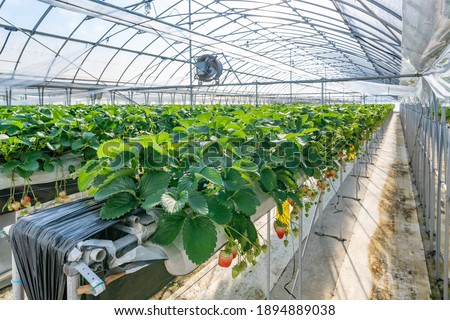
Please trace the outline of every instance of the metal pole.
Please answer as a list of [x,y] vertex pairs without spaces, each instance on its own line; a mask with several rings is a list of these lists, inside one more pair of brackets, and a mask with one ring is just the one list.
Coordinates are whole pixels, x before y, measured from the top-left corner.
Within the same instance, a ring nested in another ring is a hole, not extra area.
[[39,105],[42,106],[44,105],[44,88],[40,87],[38,87],[38,91]]
[[271,275],[271,243],[270,239],[271,227],[271,214],[272,210],[269,210],[267,214],[267,248],[268,246],[267,253],[267,266],[266,273],[267,271],[266,284],[266,300],[270,300],[270,295],[271,287],[270,283]]
[[12,278],[11,282],[12,286],[12,299],[15,300],[24,300],[24,295],[23,286],[17,266],[13,253],[12,255]]
[[323,107],[324,103],[324,82],[322,82],[321,85],[321,104]]
[[[449,284],[449,258],[450,242],[449,238],[450,226],[449,228],[450,222],[450,166],[449,168],[450,162],[449,133],[446,122],[444,122],[443,128],[444,142],[443,144],[445,148],[445,164],[446,170],[445,174],[446,196],[445,206],[444,231],[444,252],[443,256],[444,262],[444,284],[443,299],[448,300],[449,298],[449,294],[448,290]],[[445,105],[442,108],[443,117],[444,121],[445,121],[446,109]]]
[[257,108],[259,105],[259,98],[258,94],[259,96],[258,89],[258,82],[256,82],[256,97],[255,95],[256,102],[255,104]]
[[438,166],[437,171],[438,169],[437,199],[436,206],[436,215],[437,219],[436,224],[436,279],[440,279],[440,267],[441,239],[441,200],[442,176],[442,167],[443,139],[444,129],[446,118],[444,105],[441,110],[441,125],[439,125],[438,117],[438,113],[439,107],[437,102],[435,105],[435,118],[437,138],[438,139],[437,144],[438,152],[437,156]]
[[290,102],[292,105],[293,101],[293,86],[292,81],[293,77],[292,66],[293,66],[292,59],[292,49],[290,49],[290,64],[291,68],[290,73]]
[[[430,104],[429,125],[429,140],[428,157],[429,171],[427,172],[429,179],[429,201],[430,223],[430,252],[435,251],[435,254],[437,254],[435,244],[436,228],[435,193],[436,189],[435,168],[435,147],[436,137],[435,133],[434,120],[435,102],[434,100],[431,106]],[[435,267],[438,268],[438,266]]]
[[302,260],[303,254],[303,210],[301,210],[300,213],[299,225],[300,229],[299,234],[299,247],[297,252],[298,272],[297,283],[298,281],[297,292],[297,298],[298,300],[302,300],[302,278],[303,258]]
[[12,90],[9,88],[7,88],[6,93],[6,102],[8,107],[11,107],[12,103]]
[[[190,107],[191,111],[194,107],[193,94],[193,65],[192,46],[192,41],[190,38],[189,43],[189,57],[190,77]],[[189,24],[189,29],[191,32],[192,28],[192,15],[191,0],[188,0],[188,8],[189,14],[188,12]]]
[[80,296],[78,295],[77,290],[79,288],[80,284],[80,274],[78,273],[73,276],[67,276],[67,300],[80,300]]

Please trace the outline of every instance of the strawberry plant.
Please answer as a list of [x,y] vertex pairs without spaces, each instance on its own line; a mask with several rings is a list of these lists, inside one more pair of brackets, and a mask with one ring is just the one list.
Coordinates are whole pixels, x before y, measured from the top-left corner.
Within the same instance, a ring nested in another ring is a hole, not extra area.
[[96,157],[92,159],[77,173],[79,190],[89,190],[97,200],[107,199],[100,216],[105,219],[117,219],[138,207],[148,209],[159,207],[165,211],[151,240],[160,245],[169,245],[178,237],[182,237],[185,251],[192,262],[199,264],[207,260],[213,253],[216,246],[218,229],[222,231],[239,252],[239,262],[232,268],[235,277],[248,266],[256,263],[255,258],[263,251],[264,245],[252,221],[261,200],[271,196],[280,210],[287,199],[296,207],[308,209],[318,194],[328,189],[326,178],[335,178],[340,165],[351,159],[359,150],[359,146],[385,118],[392,108],[383,106],[360,107],[356,106],[318,106],[272,105],[256,109],[251,106],[200,106],[190,111],[180,106],[157,107],[158,113],[148,113],[153,131],[135,135],[126,139],[114,139],[103,143],[97,148]]
[[[291,220],[299,219],[299,208],[309,209],[320,193],[329,189],[327,179],[335,179],[340,166],[353,159],[360,151],[360,146],[384,120],[391,111],[393,106],[367,106],[341,105],[331,106],[275,105],[256,107],[247,105],[233,106],[197,106],[191,110],[183,106],[91,106],[77,105],[72,107],[58,106],[45,107],[21,106],[0,109],[0,171],[12,174],[10,197],[6,207],[11,210],[29,205],[28,196],[36,203],[30,184],[33,174],[40,171],[49,172],[60,169],[62,164],[59,157],[66,153],[75,153],[83,159],[84,166],[75,173],[80,191],[88,190],[98,200],[107,200],[101,211],[102,219],[118,219],[139,206],[145,209],[159,207],[165,211],[151,240],[159,245],[170,245],[178,236],[183,239],[184,248],[190,260],[198,265],[214,254],[219,230],[229,239],[226,249],[239,260],[232,268],[233,278],[256,262],[256,257],[267,249],[251,220],[261,202],[270,196],[280,210],[287,199],[294,208]],[[27,186],[22,200],[14,197],[15,174],[25,179]],[[70,201],[66,193],[63,183],[55,185],[55,201],[62,203]],[[298,234],[298,229],[294,222],[292,234]]]

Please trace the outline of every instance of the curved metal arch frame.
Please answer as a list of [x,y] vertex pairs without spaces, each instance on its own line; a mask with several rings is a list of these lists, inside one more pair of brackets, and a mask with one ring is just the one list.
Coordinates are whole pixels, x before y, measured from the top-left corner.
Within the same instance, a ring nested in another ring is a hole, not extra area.
[[[318,53],[310,53],[317,59],[322,60],[322,63],[327,65],[331,68],[335,67],[338,68],[338,66],[331,64],[331,60],[332,61],[344,62],[355,66],[360,69],[361,73],[366,74],[361,68],[370,69],[369,67],[361,65],[355,62],[345,54],[351,54],[357,58],[364,59],[351,52],[344,53],[342,50],[338,50],[332,51],[332,48],[326,47],[331,50],[329,53],[341,54],[347,61],[345,61],[336,57],[330,58],[321,58],[315,55]],[[247,68],[238,71],[243,74],[246,73],[248,74],[243,77],[243,80],[250,79],[253,77],[258,78],[272,78],[271,72],[266,69],[263,73],[257,66],[252,66],[252,64],[248,62],[243,65]],[[155,72],[167,61],[167,58],[161,58],[165,51],[172,47],[175,43],[169,44],[168,42],[168,46],[161,52],[159,56],[155,55],[148,65],[148,67],[141,73],[141,77],[149,68],[154,68]],[[107,39],[105,37],[113,28],[120,24],[115,24],[111,22],[112,26],[108,30],[92,47],[88,53],[86,53],[84,58],[72,81],[73,83],[77,82],[78,78],[78,73],[82,71],[84,63],[95,48],[100,45],[103,40]],[[97,80],[97,84],[101,83],[103,74],[105,73],[107,69],[112,63],[114,59],[120,51],[124,50],[124,48],[132,39],[134,37],[140,33],[139,29],[133,36],[133,37],[125,41],[120,47],[114,48],[116,51],[108,62],[105,66]],[[57,52],[53,61],[50,65],[47,75],[49,74],[52,67],[57,58],[66,45],[72,41],[77,41],[72,37],[85,20],[82,20],[75,28],[70,34],[69,36],[65,38],[64,42]],[[144,52],[151,44],[147,46],[139,52],[134,52],[136,55],[132,60],[125,68],[118,79],[116,84],[119,85],[121,84],[121,80],[126,73],[131,67],[138,57],[142,55]],[[31,31],[30,36],[36,33],[40,25],[45,18],[53,7],[51,4],[46,11],[40,18]],[[343,32],[342,38],[335,34],[332,35],[338,38],[332,42],[338,43],[340,40],[344,46],[344,43],[350,44],[352,41],[347,37],[348,33]],[[399,68],[396,68],[396,64],[391,62],[389,64],[386,60],[386,67],[384,67],[385,70],[392,73],[399,72]],[[171,60],[186,63],[190,62],[183,59],[178,59],[182,53],[187,50],[178,51],[179,53],[177,56],[168,58]],[[23,46],[21,54],[19,56],[14,70],[16,70],[21,58],[27,47],[27,45],[30,40],[30,37],[24,46]],[[177,5],[183,1],[179,1],[172,6],[168,8],[163,12],[158,15],[161,17],[170,10],[174,9]],[[371,54],[376,55],[378,54],[378,60],[379,58],[382,62],[384,57],[381,53],[377,53],[376,48],[374,48]],[[238,40],[234,40],[231,42],[237,42],[247,35],[255,31],[250,29],[248,32],[243,32],[244,36],[239,38]],[[285,47],[281,44],[277,47],[272,47],[272,51],[274,52]],[[198,10],[199,11],[205,8],[209,8],[210,5],[217,3],[216,1],[213,1]],[[167,67],[166,65],[159,73],[155,78],[155,82],[160,76]],[[375,38],[386,45],[392,46],[392,44],[388,44],[383,40],[379,38],[374,34]],[[217,13],[219,17],[223,17],[229,13],[227,12],[223,13]],[[340,0],[334,0],[340,2],[346,5],[351,5],[344,1]],[[160,38],[164,38],[165,37],[160,35],[154,39],[153,42]],[[355,8],[368,15],[368,13],[355,6]],[[123,25],[126,28],[123,30],[134,28],[129,26]],[[248,2],[254,2],[263,4],[263,2],[257,1],[245,1]],[[236,22],[236,19],[230,19],[229,23]],[[231,14],[236,15],[236,14],[240,15],[241,13],[236,11]],[[154,64],[158,57],[160,60],[157,65]],[[145,77],[147,81],[153,73],[152,73]],[[85,42],[79,39],[78,42],[83,42],[89,45],[89,42]],[[221,30],[219,28],[212,31],[211,33]],[[329,29],[335,32],[339,32],[339,30],[333,29]],[[305,48],[301,47],[297,50],[305,50]],[[331,17],[327,17],[337,21],[340,21],[336,19]],[[325,27],[322,25],[316,25],[321,28]],[[307,24],[311,27],[315,26],[312,24]],[[135,83],[136,84],[140,83],[138,79]],[[261,26],[261,30],[265,30],[265,28]],[[235,33],[231,33],[226,36],[233,35]],[[299,30],[294,28],[293,28],[292,31]],[[361,48],[364,52],[363,46],[361,44]],[[182,24],[183,19],[178,23]],[[333,24],[327,22],[328,25],[333,25]],[[339,29],[344,30],[346,29],[340,27]],[[256,72],[250,75],[249,72]],[[249,14],[245,18],[249,19]],[[389,9],[385,8],[387,13]],[[305,1],[299,0],[300,3]],[[379,29],[375,28],[375,30],[380,31]],[[177,15],[182,17],[182,14]],[[363,31],[368,32],[366,29]],[[3,3],[7,0],[3,0]],[[300,21],[296,21],[297,24]],[[283,43],[283,40],[279,41]],[[255,49],[258,47],[252,47]],[[199,1],[194,1],[197,3]],[[350,34],[352,31],[350,29]],[[182,83],[182,80],[179,82]],[[336,27],[338,25],[334,25]],[[278,80],[282,80],[281,78]],[[330,42],[329,40],[326,41]],[[314,5],[314,4],[308,3]]]
[[[230,22],[228,23],[233,23],[237,22],[237,19],[230,19]],[[218,28],[214,30],[209,33],[214,33],[216,31],[220,29],[221,28]],[[350,63],[352,63],[351,59],[349,62]],[[252,32],[254,32],[254,30],[249,31]],[[220,15],[222,16],[225,14]],[[233,13],[236,14],[238,13]],[[233,34],[232,32],[231,34]],[[301,47],[300,49],[302,49]],[[328,62],[327,64],[329,64]]]

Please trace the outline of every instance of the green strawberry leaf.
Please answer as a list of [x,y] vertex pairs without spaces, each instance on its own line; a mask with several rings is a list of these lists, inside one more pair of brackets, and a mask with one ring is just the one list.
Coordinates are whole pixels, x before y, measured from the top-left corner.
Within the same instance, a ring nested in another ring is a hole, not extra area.
[[259,181],[262,188],[265,192],[270,192],[274,190],[277,186],[277,176],[275,172],[271,169],[270,168],[266,168],[261,171],[260,181]]
[[134,209],[138,206],[139,202],[134,196],[128,193],[117,193],[114,197],[110,197],[107,201],[103,206],[100,212],[100,217],[107,220],[116,219],[121,217],[127,213]]
[[198,265],[208,260],[214,252],[217,240],[217,233],[213,222],[208,217],[200,216],[193,219],[186,219],[183,226],[182,235],[183,233],[184,248],[189,259],[194,263]]
[[231,168],[226,171],[226,176],[223,182],[224,184],[225,189],[232,191],[236,191],[241,189],[244,186],[245,182],[238,170]]
[[205,198],[204,195],[198,192],[192,192],[190,193],[189,194],[188,203],[192,210],[198,214],[207,215],[209,211],[207,203]]
[[171,179],[171,175],[169,173],[161,171],[156,172],[149,172],[144,174],[141,178],[139,184],[139,188],[140,196],[143,200],[155,193],[158,193],[168,187]]
[[78,189],[82,192],[86,191],[91,186],[94,181],[95,177],[99,174],[102,169],[102,164],[95,160],[91,160],[86,163],[86,164],[81,170],[79,175],[78,178]]
[[161,198],[161,203],[163,207],[167,212],[171,214],[176,213],[181,211],[188,201],[189,197],[189,193],[186,191],[182,191],[178,194],[176,190],[172,190],[163,194]]
[[172,215],[163,215],[162,219],[158,223],[156,231],[153,235],[151,239],[154,243],[162,246],[169,245],[176,239],[182,229],[184,223],[187,216],[183,214],[174,214]]
[[10,172],[16,168],[20,163],[20,161],[16,160],[12,160],[8,162],[1,168],[1,172],[6,173],[6,172]]
[[247,160],[240,160],[236,162],[235,162],[233,166],[236,170],[246,172],[257,172],[258,170],[258,164],[257,166],[254,162]]
[[124,151],[116,155],[116,156],[112,162],[111,160],[110,167],[112,171],[116,171],[128,165],[131,160],[135,158],[135,154],[129,151]]
[[216,222],[216,223],[221,224],[227,224],[231,221],[233,214],[232,215],[232,210],[226,207],[219,203],[216,197],[210,197],[207,199],[208,209],[209,207],[209,212],[208,216]]
[[168,190],[164,189],[158,190],[146,197],[144,202],[142,205],[143,209],[148,210],[153,208],[158,205],[160,205],[162,200],[162,195]]
[[220,174],[217,170],[217,169],[210,167],[206,167],[199,172],[201,173],[197,173],[196,176],[197,177],[200,179],[204,178],[205,179],[211,182],[216,185],[221,186],[223,186],[223,183],[222,178]]
[[33,161],[27,161],[19,164],[19,168],[20,168],[25,171],[35,172],[36,171],[39,169],[39,163],[35,160],[31,160]]
[[184,176],[179,179],[179,180],[177,188],[179,192],[184,191],[184,190],[189,192],[192,191],[196,191],[198,187],[198,180],[194,177],[187,175]]
[[112,181],[107,185],[103,187],[100,187],[98,191],[94,195],[95,200],[102,200],[112,196],[119,193],[128,193],[132,195],[132,196],[136,196],[136,186],[135,181],[131,178],[127,176],[122,176],[117,178]]
[[72,143],[71,148],[72,150],[76,151],[84,147],[85,146],[85,142],[82,140],[77,140]]
[[236,206],[236,209],[241,212],[248,216],[254,215],[256,213],[256,209],[259,204],[260,206],[260,203],[254,192],[250,189],[243,189],[236,193],[236,194],[232,199]]

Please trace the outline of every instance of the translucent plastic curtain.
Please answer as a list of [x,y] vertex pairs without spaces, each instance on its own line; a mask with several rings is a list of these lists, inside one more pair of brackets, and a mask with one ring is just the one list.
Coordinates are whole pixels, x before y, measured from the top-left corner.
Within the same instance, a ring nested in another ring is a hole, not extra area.
[[404,0],[403,7],[403,41],[402,50],[403,58],[403,73],[410,73],[419,72],[425,75],[416,86],[418,98],[424,102],[431,101],[433,94],[438,98],[443,99],[450,99],[450,0]]

